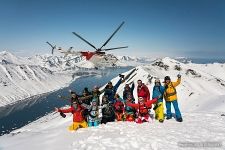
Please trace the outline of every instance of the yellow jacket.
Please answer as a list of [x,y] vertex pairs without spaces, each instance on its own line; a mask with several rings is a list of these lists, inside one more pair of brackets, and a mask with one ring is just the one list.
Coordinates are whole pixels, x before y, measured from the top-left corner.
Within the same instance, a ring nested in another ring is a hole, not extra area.
[[167,102],[168,101],[172,101],[177,100],[177,95],[175,87],[179,85],[181,81],[181,78],[178,78],[176,82],[171,82],[168,84],[168,88],[166,90],[165,88],[164,97]]

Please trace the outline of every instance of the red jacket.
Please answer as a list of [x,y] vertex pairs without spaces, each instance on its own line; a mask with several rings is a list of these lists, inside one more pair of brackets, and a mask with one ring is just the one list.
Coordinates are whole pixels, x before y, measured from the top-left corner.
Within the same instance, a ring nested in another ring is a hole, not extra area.
[[123,102],[119,101],[121,100],[116,100],[115,104],[114,102],[114,107],[116,112],[122,112],[120,113],[124,112],[125,108]]
[[150,99],[150,93],[148,87],[144,84],[143,83],[141,87],[138,86],[137,89],[137,93],[138,97],[144,97],[142,98],[146,101],[145,102]]
[[74,107],[71,107],[67,109],[59,109],[59,112],[66,113],[72,113],[73,115],[73,122],[81,122],[85,120],[85,118],[83,116],[82,111],[83,113],[83,109],[79,104],[77,110],[74,109]]
[[149,110],[152,106],[152,104],[157,102],[157,98],[154,98],[156,99],[146,101],[146,103],[145,101],[143,105],[142,106],[139,102],[138,104],[128,103],[126,105],[131,107],[137,110],[137,112],[138,110],[140,114],[147,114],[148,112],[148,108]]

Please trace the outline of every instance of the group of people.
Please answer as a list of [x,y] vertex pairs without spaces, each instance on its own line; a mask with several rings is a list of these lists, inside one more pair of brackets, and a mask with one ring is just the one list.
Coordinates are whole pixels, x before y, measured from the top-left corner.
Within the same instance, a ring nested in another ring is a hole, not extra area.
[[[121,121],[127,121],[139,123],[148,122],[153,121],[150,115],[150,111],[153,105],[153,109],[155,112],[155,119],[162,123],[164,122],[164,108],[163,99],[165,99],[166,107],[166,119],[172,119],[171,106],[171,102],[174,108],[176,117],[175,117],[178,122],[182,122],[182,116],[178,106],[176,86],[180,85],[181,79],[180,75],[177,76],[178,78],[176,82],[171,82],[170,76],[166,76],[162,85],[159,79],[155,79],[155,84],[153,90],[152,99],[150,99],[150,93],[148,87],[140,80],[137,81],[137,93],[138,101],[136,104],[135,101],[134,95],[133,93],[135,86],[134,82],[125,85],[122,97],[116,92],[118,88],[125,80],[123,75],[119,75],[120,78],[117,83],[113,86],[112,82],[109,82],[103,90],[99,90],[99,89],[96,85],[91,92],[88,88],[84,88],[82,96],[73,91],[70,91],[71,96],[70,99],[70,107],[65,109],[55,108],[55,111],[60,112],[61,116],[65,117],[66,115],[64,113],[73,113],[73,125],[69,126],[69,130],[76,130],[79,128],[85,128],[93,126],[98,126],[100,123],[105,124],[108,122]],[[100,95],[103,94],[102,98],[100,103]]]

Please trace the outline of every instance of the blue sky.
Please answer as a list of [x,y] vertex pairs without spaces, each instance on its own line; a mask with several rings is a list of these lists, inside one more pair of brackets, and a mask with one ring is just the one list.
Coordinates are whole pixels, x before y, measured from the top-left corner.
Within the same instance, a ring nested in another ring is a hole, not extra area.
[[7,50],[22,55],[28,55],[50,53],[50,47],[44,42],[48,41],[53,43],[66,49],[72,46],[77,50],[93,50],[92,48],[72,34],[72,32],[77,32],[88,40],[97,47],[100,47],[121,22],[125,21],[124,25],[121,29],[112,39],[105,48],[129,45],[128,49],[113,51],[113,53],[121,55],[148,56],[178,56],[212,58],[225,58],[225,0],[72,0],[0,0],[0,51]]

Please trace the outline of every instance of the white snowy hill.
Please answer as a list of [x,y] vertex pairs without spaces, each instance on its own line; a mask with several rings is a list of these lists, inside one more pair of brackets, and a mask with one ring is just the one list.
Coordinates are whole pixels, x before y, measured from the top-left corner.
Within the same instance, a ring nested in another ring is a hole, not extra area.
[[[87,149],[105,150],[108,149],[140,149],[144,150],[191,149],[205,149],[204,145],[200,144],[211,144],[208,142],[216,142],[213,147],[207,149],[225,149],[225,98],[225,87],[224,74],[225,76],[224,64],[212,64],[208,65],[188,64],[184,64],[169,58],[165,58],[163,59],[159,59],[150,64],[142,66],[136,67],[136,71],[131,75],[127,81],[120,86],[118,90],[119,94],[122,94],[124,84],[141,79],[146,83],[151,90],[154,82],[154,78],[158,77],[162,80],[166,75],[170,75],[173,81],[179,72],[182,76],[182,82],[177,88],[179,105],[183,116],[184,122],[180,123],[173,120],[165,120],[165,122],[161,124],[154,120],[150,123],[137,124],[133,122],[118,122],[110,123],[94,128],[80,129],[76,132],[72,133],[67,131],[67,127],[72,123],[72,117],[70,113],[66,118],[61,118],[58,113],[52,113],[20,129],[13,131],[11,134],[0,137],[0,149],[14,150],[25,149],[57,149],[74,149],[78,150]],[[195,144],[198,148],[190,147],[184,147],[188,145],[187,141],[192,143],[188,144]],[[114,84],[119,78],[111,79]],[[136,87],[133,94],[136,95]],[[129,72],[123,73],[128,74]]]

